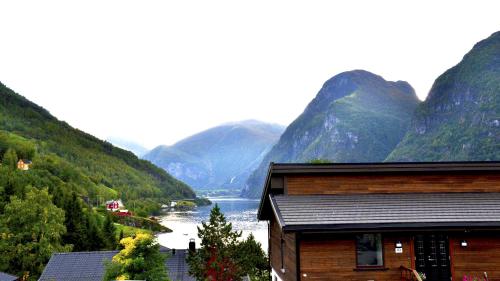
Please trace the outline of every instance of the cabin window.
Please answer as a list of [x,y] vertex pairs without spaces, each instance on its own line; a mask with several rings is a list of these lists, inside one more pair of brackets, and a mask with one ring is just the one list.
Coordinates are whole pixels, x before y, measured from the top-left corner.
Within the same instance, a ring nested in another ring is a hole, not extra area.
[[356,245],[357,263],[357,267],[365,268],[376,267],[382,267],[384,263],[383,262],[382,238],[381,234],[363,234],[359,235],[356,235]]

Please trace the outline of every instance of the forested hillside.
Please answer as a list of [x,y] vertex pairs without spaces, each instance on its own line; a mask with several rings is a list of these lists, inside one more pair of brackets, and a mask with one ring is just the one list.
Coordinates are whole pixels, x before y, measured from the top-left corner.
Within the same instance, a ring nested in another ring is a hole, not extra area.
[[[195,198],[195,194],[189,186],[175,179],[162,170],[147,161],[138,159],[135,155],[73,128],[64,122],[59,121],[45,110],[12,91],[0,83],[0,251],[0,270],[26,277],[30,280],[36,280],[53,252],[70,251],[90,251],[116,248],[118,233],[110,215],[101,214],[96,211],[96,207],[102,207],[105,200],[121,198],[133,213],[140,216],[147,216],[157,212],[161,204],[177,198]],[[18,168],[18,159],[33,163],[25,170]]]
[[[3,144],[0,142],[0,151],[2,155],[9,146],[8,140],[22,137],[31,143],[30,151],[37,151],[38,159],[33,160],[35,167],[40,164],[53,163],[60,166],[71,166],[81,179],[81,184],[74,185],[84,195],[88,195],[92,200],[98,195],[104,196],[105,192],[118,192],[120,197],[126,200],[131,200],[139,198],[154,198],[158,197],[173,198],[194,198],[194,193],[187,185],[175,179],[159,168],[147,161],[139,159],[133,154],[71,127],[67,123],[59,121],[45,110],[9,89],[0,82],[0,129],[3,133]],[[26,149],[19,149],[21,153]],[[22,153],[20,157],[26,157]]]

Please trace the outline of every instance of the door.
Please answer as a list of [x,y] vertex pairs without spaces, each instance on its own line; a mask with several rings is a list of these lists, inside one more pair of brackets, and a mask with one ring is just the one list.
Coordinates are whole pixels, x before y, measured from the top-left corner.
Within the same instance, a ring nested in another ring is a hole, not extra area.
[[450,281],[451,277],[448,238],[445,234],[423,234],[415,236],[415,260],[416,270],[419,272],[425,273],[426,277],[426,281]]

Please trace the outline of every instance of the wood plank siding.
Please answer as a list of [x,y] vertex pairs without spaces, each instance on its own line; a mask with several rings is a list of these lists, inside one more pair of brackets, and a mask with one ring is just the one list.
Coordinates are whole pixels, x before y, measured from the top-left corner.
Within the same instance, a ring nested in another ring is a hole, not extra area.
[[[326,281],[351,280],[358,280],[362,281],[371,280],[379,281],[384,280],[400,280],[400,266],[403,265],[408,267],[412,266],[413,249],[412,242],[409,236],[404,237],[391,235],[385,235],[383,239],[384,263],[384,269],[376,270],[362,270],[356,269],[356,250],[354,236],[350,235],[347,236],[338,236],[327,239],[302,239],[300,242],[300,266],[301,280],[322,280]],[[403,244],[403,254],[395,254],[395,244],[399,239]]]
[[[495,236],[463,237],[450,237],[450,249],[452,268],[451,266],[453,280],[463,280],[464,275],[470,276],[471,275],[479,278],[482,277],[484,272],[487,272],[490,281],[500,281],[500,233]],[[468,242],[468,247],[461,247],[460,242],[464,239]]]
[[[288,280],[293,281],[297,280],[296,263],[296,233],[283,233],[280,228],[279,224],[275,220],[271,220],[270,225],[271,229],[270,234],[270,259],[272,268],[278,273],[279,277],[283,280]],[[282,267],[281,260],[281,241],[282,237],[284,240],[284,273],[281,269]]]
[[448,192],[500,192],[500,174],[488,174],[482,175],[467,173],[465,174],[443,174],[431,175],[427,174],[409,175],[403,175],[399,174],[395,175],[382,174],[372,175],[287,175],[285,179],[286,181],[286,190],[288,195],[352,194],[385,193],[425,193]]

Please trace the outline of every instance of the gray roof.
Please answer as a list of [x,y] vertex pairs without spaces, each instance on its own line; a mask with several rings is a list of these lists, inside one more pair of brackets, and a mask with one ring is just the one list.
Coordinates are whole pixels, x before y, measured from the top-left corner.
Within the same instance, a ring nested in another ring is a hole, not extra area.
[[176,250],[174,255],[171,251],[169,257],[166,261],[166,265],[168,269],[168,273],[170,280],[175,281],[195,281],[196,279],[188,274],[188,270],[189,268],[186,262],[186,257],[189,250]]
[[282,228],[286,230],[335,230],[358,229],[406,228],[429,227],[471,227],[500,226],[500,193],[421,193],[417,194],[379,194],[337,195],[289,196],[282,195],[270,196],[273,210]]
[[0,281],[15,281],[19,279],[17,276],[12,275],[2,272],[0,272]]
[[105,270],[104,261],[111,261],[112,257],[118,253],[118,251],[97,251],[95,252],[81,252],[59,253],[54,253],[45,268],[39,280],[40,281],[64,281],[77,280],[100,281],[103,279]]
[[454,174],[467,173],[497,175],[500,171],[500,161],[481,161],[479,162],[398,162],[392,163],[388,162],[378,163],[327,163],[323,164],[293,163],[270,163],[259,206],[257,216],[259,220],[269,220],[272,212],[269,200],[269,194],[275,194],[281,188],[278,188],[274,191],[271,190],[271,178],[274,176],[282,177],[286,175],[341,175],[339,174],[349,175],[354,177],[358,174],[368,175],[385,174],[393,175],[398,174],[414,175],[421,174],[432,175],[447,174]]
[[[112,257],[118,253],[118,251],[97,251],[93,252],[81,252],[59,253],[54,253],[45,268],[38,281],[63,281],[78,280],[101,281],[104,275],[106,261],[111,261]],[[169,255],[165,263],[167,267],[169,278],[173,281],[194,281],[195,279],[188,274],[188,267],[186,260],[187,250],[177,250],[174,256],[171,250],[165,247],[161,246],[160,251]],[[15,279],[5,279],[8,281],[17,280]],[[0,273],[0,281],[4,281],[1,277]]]

